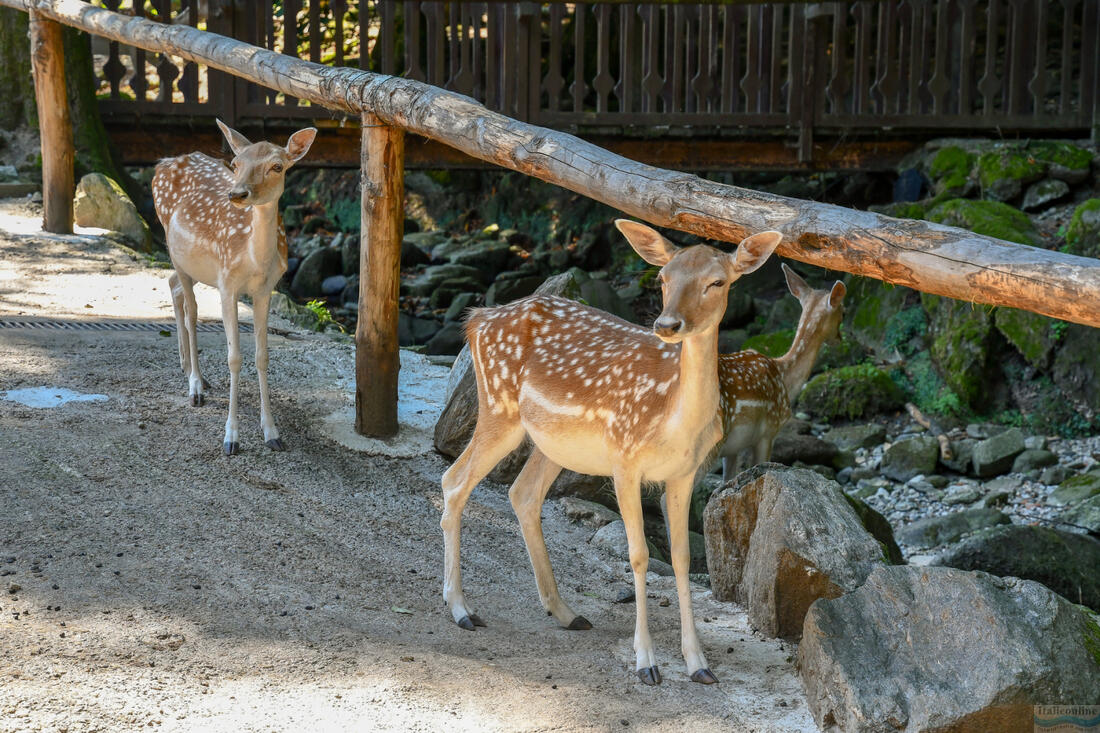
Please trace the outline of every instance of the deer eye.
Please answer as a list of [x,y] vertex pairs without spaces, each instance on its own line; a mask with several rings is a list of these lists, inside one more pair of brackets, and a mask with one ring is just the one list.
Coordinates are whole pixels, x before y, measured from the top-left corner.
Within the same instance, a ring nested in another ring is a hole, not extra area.
[[717,280],[710,283],[707,287],[708,289],[710,288],[721,287],[725,285],[725,281],[721,280]]
[[282,164],[277,163],[272,166],[271,170],[274,172],[279,173],[277,172],[282,172],[283,168]]

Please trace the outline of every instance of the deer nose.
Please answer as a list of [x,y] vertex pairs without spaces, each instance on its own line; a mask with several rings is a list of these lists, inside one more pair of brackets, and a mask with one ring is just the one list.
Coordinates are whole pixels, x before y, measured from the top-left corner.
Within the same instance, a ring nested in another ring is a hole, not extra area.
[[683,320],[663,315],[654,322],[653,328],[655,333],[661,337],[668,337],[677,334],[683,327]]
[[248,198],[249,194],[248,190],[243,188],[234,188],[229,191],[228,196],[229,199],[234,202],[243,202]]

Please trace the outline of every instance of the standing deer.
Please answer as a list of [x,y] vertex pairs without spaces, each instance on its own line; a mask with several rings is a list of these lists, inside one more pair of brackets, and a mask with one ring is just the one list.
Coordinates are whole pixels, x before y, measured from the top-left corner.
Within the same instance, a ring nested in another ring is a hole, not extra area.
[[279,451],[284,449],[270,409],[267,384],[267,321],[271,292],[287,266],[287,243],[278,208],[286,171],[307,153],[318,131],[309,127],[291,135],[285,148],[268,142],[253,143],[218,120],[218,125],[235,155],[229,168],[221,161],[197,152],[159,161],[151,185],[157,214],[166,232],[167,247],[175,272],[169,280],[176,320],[181,367],[188,378],[191,405],[202,406],[204,383],[199,366],[196,330],[198,313],[193,288],[196,281],[219,289],[230,371],[229,415],[225,427],[223,446],[226,456],[238,453],[238,381],[241,363],[237,303],[240,294],[249,294],[253,302],[256,365],[261,399],[261,425],[267,447]]
[[634,639],[637,676],[649,686],[662,682],[647,624],[645,581],[649,557],[643,530],[640,483],[665,481],[670,511],[672,562],[676,577],[682,629],[682,650],[692,681],[715,684],[699,642],[691,608],[687,519],[695,472],[722,436],[718,414],[717,333],[732,282],[763,264],[782,238],[778,232],[764,232],[744,239],[733,256],[704,245],[679,249],[648,226],[620,219],[615,224],[644,261],[659,267],[664,309],[650,331],[574,301],[548,296],[533,296],[497,308],[475,310],[466,327],[478,392],[478,419],[469,445],[443,476],[444,508],[441,522],[445,547],[444,599],[459,627],[471,630],[484,623],[471,611],[462,591],[460,561],[461,516],[470,493],[482,478],[528,435],[535,446],[508,494],[520,524],[543,606],[565,629],[582,630],[592,627],[560,598],[544,543],[540,513],[548,488],[563,467],[582,473],[611,476],[626,531],[634,579],[637,616]]
[[791,417],[791,407],[809,376],[821,348],[825,342],[838,336],[843,314],[842,302],[846,292],[844,284],[837,280],[830,290],[815,290],[784,263],[783,269],[790,292],[800,301],[802,312],[794,339],[786,354],[774,359],[751,350],[719,355],[718,374],[720,385],[720,409],[724,438],[719,453],[722,457],[723,481],[728,481],[736,471],[741,453],[751,449],[755,464],[769,461],[774,440],[780,428]]

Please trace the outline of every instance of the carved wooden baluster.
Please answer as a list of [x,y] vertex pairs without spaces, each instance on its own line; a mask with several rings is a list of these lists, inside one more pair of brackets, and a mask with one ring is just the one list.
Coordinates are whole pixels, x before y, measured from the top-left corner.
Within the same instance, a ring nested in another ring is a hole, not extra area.
[[566,8],[563,4],[555,3],[550,6],[549,25],[549,48],[547,60],[547,73],[541,84],[541,89],[546,95],[546,109],[551,112],[559,112],[562,107],[561,95],[565,87],[565,79],[562,74],[562,52],[563,36],[565,28]]
[[982,97],[982,110],[984,116],[990,117],[996,114],[996,96],[1001,88],[1001,80],[997,77],[996,64],[999,49],[998,34],[1000,23],[1000,0],[989,0],[987,11],[987,17],[984,73],[978,84],[978,89]]
[[468,12],[471,31],[469,35],[470,52],[472,65],[471,67],[474,78],[473,95],[476,99],[481,100],[485,99],[485,92],[486,58],[483,51],[483,20],[486,12],[485,3],[470,3]]
[[650,3],[644,7],[643,22],[643,70],[642,87],[643,91],[642,106],[642,112],[655,113],[659,111],[659,97],[665,81],[660,72],[659,57],[661,10],[656,4]]
[[1063,10],[1061,53],[1061,65],[1059,99],[1058,111],[1060,115],[1069,115],[1072,110],[1072,75],[1074,57],[1071,51],[1073,47],[1073,34],[1074,22],[1078,0],[1062,0]]
[[[592,85],[597,94],[596,101],[596,112],[603,113],[609,111],[608,104],[608,98],[614,87],[614,79],[610,73],[609,64],[610,48],[610,38],[613,27],[611,21],[611,7],[606,4],[600,4],[595,8],[597,24],[597,72],[593,80]],[[578,54],[583,53],[583,48],[578,48]]]
[[929,45],[927,32],[930,14],[930,0],[911,0],[913,13],[911,59],[909,81],[909,114],[922,114],[926,112],[923,95],[925,91],[924,80],[926,71],[931,65],[928,56]]
[[784,78],[782,71],[782,63],[784,59],[783,46],[783,36],[784,18],[790,5],[777,4],[769,6],[770,24],[770,37],[769,52],[767,56],[769,66],[768,79],[768,112],[773,114],[781,111],[782,103],[781,95]]
[[638,84],[640,46],[637,42],[638,36],[636,30],[638,8],[633,5],[620,5],[618,9],[620,29],[619,42],[619,79],[615,86],[615,94],[619,102],[618,109],[620,113],[631,113],[635,111],[635,97]]
[[[422,54],[420,29],[421,17],[421,2],[405,2],[405,32],[404,36],[405,44],[405,77],[419,81],[425,81],[424,68],[422,64]],[[490,34],[489,43],[495,43],[496,39],[495,34]]]
[[1087,2],[1083,4],[1081,27],[1081,59],[1079,117],[1082,125],[1095,124],[1100,118],[1100,100],[1097,96],[1096,89],[1098,72],[1097,67],[1100,62],[1100,17],[1100,9],[1096,2]]
[[321,27],[321,4],[320,0],[308,0],[309,5],[308,10],[308,21],[309,60],[314,63],[320,63],[323,39],[323,33]]
[[666,63],[666,109],[674,113],[682,113],[685,109],[684,103],[686,78],[684,42],[685,38],[685,6],[675,5],[670,10],[672,21],[667,28],[671,30],[671,42],[666,44],[666,52],[668,56]]
[[739,111],[740,105],[739,83],[740,79],[740,65],[742,48],[739,42],[742,12],[740,6],[732,5],[727,5],[721,8],[723,20],[721,99],[721,110],[723,114],[733,114]]
[[932,98],[932,110],[934,114],[943,114],[947,112],[947,104],[946,97],[951,88],[949,61],[949,33],[951,21],[950,0],[938,0],[936,10],[935,31],[935,48],[934,55],[935,61],[934,72],[927,85]]
[[878,48],[877,52],[878,72],[871,89],[872,96],[876,98],[876,107],[879,113],[894,114],[898,111],[897,89],[898,85],[898,65],[896,59],[896,6],[893,2],[880,3],[878,17]]
[[1009,50],[1007,65],[1007,98],[1004,112],[1012,116],[1024,114],[1027,110],[1026,83],[1029,76],[1029,60],[1027,40],[1031,26],[1028,0],[1010,0],[1011,10],[1010,35],[1006,34]]
[[695,96],[692,92],[692,82],[696,74],[696,66],[697,62],[696,51],[699,40],[698,16],[697,15],[698,7],[689,5],[684,7],[682,36],[684,40],[684,47],[682,51],[683,79],[683,100],[680,112],[685,113],[694,113],[696,109],[696,101]]
[[589,6],[585,3],[576,3],[574,11],[574,80],[569,89],[573,104],[573,113],[584,112],[584,100],[587,93],[587,82],[585,74],[585,60],[584,56],[586,23]]
[[[283,7],[283,36],[284,36],[282,53],[289,56],[297,57],[297,17],[300,6],[300,0],[284,0]],[[284,105],[288,107],[296,107],[299,99],[286,95],[284,99]]]
[[754,5],[747,9],[748,19],[746,37],[747,59],[745,73],[741,80],[741,86],[746,98],[746,114],[752,114],[761,112],[760,92],[762,87],[760,62],[762,23],[762,6]]
[[344,19],[347,9],[347,0],[331,0],[331,8],[333,16],[334,32],[333,42],[334,50],[334,66],[344,66],[344,57],[345,53],[344,44]]
[[848,56],[849,47],[847,17],[843,11],[833,13],[832,22],[832,41],[831,64],[829,74],[829,79],[825,87],[825,97],[828,101],[830,113],[835,115],[844,113],[846,109],[847,94],[851,86],[851,78],[848,72],[846,60]]
[[[134,94],[136,102],[146,101],[146,94],[148,85],[145,74],[146,53],[144,49],[134,48],[132,52],[132,57],[134,65],[134,70],[131,76],[129,85]],[[140,0],[133,0],[133,14],[137,17],[144,17],[144,3]]]
[[[199,102],[198,93],[198,64],[186,60],[183,65],[183,70],[177,86],[183,96],[184,102],[195,103]],[[197,28],[199,19],[198,14],[198,0],[182,0],[182,11],[187,11],[188,25]]]
[[487,107],[496,110],[502,109],[502,103],[500,97],[501,80],[500,47],[500,7],[495,3],[486,3],[485,84],[485,103]]
[[977,0],[959,0],[960,47],[961,61],[959,71],[959,87],[958,94],[960,115],[970,116],[973,112],[974,82],[974,70],[973,58],[969,52],[972,40],[976,38],[976,31],[974,19],[974,8]]
[[425,3],[427,40],[427,82],[436,86],[444,86],[446,82],[446,57],[444,43],[445,27],[443,3],[437,1]]
[[[179,71],[167,54],[160,53],[156,63],[159,85],[156,101],[162,103],[171,103],[173,99],[173,87],[175,79],[179,76]],[[171,0],[158,0],[155,6],[157,14],[156,20],[169,26],[172,21]]]
[[715,77],[717,54],[716,32],[717,8],[711,4],[698,8],[698,32],[697,65],[696,72],[692,79],[691,86],[694,98],[695,111],[700,112],[713,111],[715,104],[714,93],[716,88]]
[[1035,2],[1035,54],[1033,66],[1034,70],[1028,85],[1032,100],[1032,114],[1037,117],[1045,113],[1045,106],[1046,96],[1050,83],[1049,73],[1046,69],[1048,36],[1049,31],[1048,22],[1048,10],[1046,1]]
[[869,79],[868,64],[871,47],[872,17],[871,13],[872,9],[869,2],[865,0],[852,5],[851,12],[855,20],[855,46],[853,58],[853,113],[859,115],[867,114],[869,108]]
[[443,86],[448,89],[463,91],[456,86],[457,80],[462,71],[461,60],[460,34],[459,3],[450,1],[447,5],[448,19],[444,31],[446,38],[447,67],[448,71],[447,79]]
[[380,31],[378,40],[380,61],[380,72],[392,76],[395,72],[395,39],[397,26],[396,21],[396,7],[394,2],[386,1],[378,4],[380,19]]
[[[109,45],[108,59],[104,66],[103,73],[110,86],[110,100],[121,100],[120,85],[127,69],[120,59],[118,42],[112,41]],[[112,11],[118,11],[120,4],[120,0],[104,0],[105,8]]]

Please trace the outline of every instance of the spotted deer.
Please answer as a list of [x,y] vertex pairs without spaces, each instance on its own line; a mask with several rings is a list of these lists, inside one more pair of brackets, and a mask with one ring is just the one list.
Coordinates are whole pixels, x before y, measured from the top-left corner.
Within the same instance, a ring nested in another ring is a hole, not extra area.
[[682,650],[692,681],[708,684],[716,682],[699,643],[691,609],[687,515],[695,472],[722,436],[718,414],[717,333],[732,282],[763,264],[782,238],[778,232],[762,232],[744,240],[733,255],[703,244],[680,249],[648,226],[620,219],[615,224],[644,261],[659,267],[664,308],[650,331],[573,301],[550,296],[534,296],[499,307],[474,311],[465,326],[478,392],[478,419],[470,443],[442,478],[445,558],[444,598],[458,626],[471,630],[484,623],[470,608],[462,591],[460,560],[461,515],[472,489],[528,435],[535,446],[509,493],[529,553],[542,605],[562,627],[575,630],[591,629],[589,621],[574,612],[560,597],[544,543],[539,512],[549,487],[563,467],[582,473],[611,476],[627,534],[636,598],[635,650],[637,675],[645,684],[660,684],[661,678],[648,629],[645,586],[649,558],[644,534],[640,488],[642,482],[665,482],[670,513],[672,562],[676,577],[681,619]]
[[843,316],[842,302],[846,292],[844,284],[837,280],[830,290],[815,290],[784,263],[783,269],[790,292],[800,301],[802,312],[791,347],[782,357],[772,358],[750,350],[718,355],[718,374],[720,389],[720,410],[724,439],[719,450],[723,464],[723,480],[729,480],[736,471],[742,451],[751,450],[754,464],[770,460],[773,442],[782,425],[790,418],[792,405],[808,378],[822,346],[829,340],[837,337]]
[[230,377],[229,413],[222,445],[227,456],[239,452],[238,421],[238,382],[241,362],[237,302],[239,295],[248,294],[253,300],[256,367],[260,391],[261,425],[266,446],[276,451],[284,449],[270,409],[267,382],[267,321],[271,292],[287,266],[287,243],[278,208],[286,171],[306,154],[318,131],[309,127],[291,135],[285,148],[268,142],[253,143],[218,120],[218,124],[234,155],[229,168],[221,161],[197,152],[159,161],[151,186],[157,214],[165,230],[168,251],[176,272],[169,278],[176,321],[181,367],[188,379],[191,405],[203,405],[205,383],[199,367],[196,332],[197,310],[193,287],[196,281],[219,289],[223,321],[227,340]]

